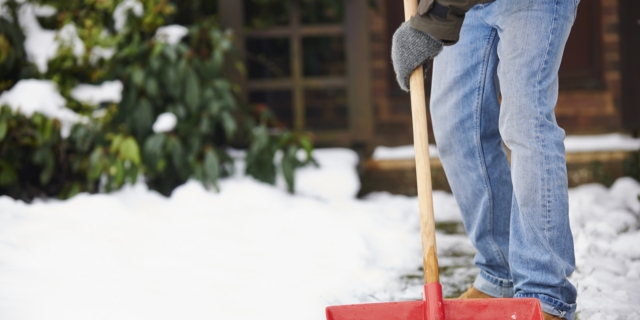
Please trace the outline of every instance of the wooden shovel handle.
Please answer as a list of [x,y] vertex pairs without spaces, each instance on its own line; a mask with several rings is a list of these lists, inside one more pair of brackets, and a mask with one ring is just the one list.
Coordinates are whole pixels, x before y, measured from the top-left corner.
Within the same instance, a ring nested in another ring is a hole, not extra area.
[[[433,202],[430,163],[426,101],[424,89],[424,82],[423,67],[421,66],[413,72],[410,78],[410,89],[415,154],[418,196],[420,213],[420,222],[423,256],[425,283],[439,282],[439,277],[436,244]],[[418,0],[404,0],[405,19],[408,20],[417,13]]]

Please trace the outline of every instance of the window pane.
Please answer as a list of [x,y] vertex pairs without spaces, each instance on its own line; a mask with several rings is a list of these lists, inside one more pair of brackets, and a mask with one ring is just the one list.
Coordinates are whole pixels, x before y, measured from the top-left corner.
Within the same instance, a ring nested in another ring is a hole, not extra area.
[[305,116],[306,128],[312,130],[325,130],[348,129],[348,115],[346,89],[341,88],[336,89],[306,89],[304,93],[305,95]]
[[283,78],[291,76],[290,67],[290,41],[286,38],[271,38],[267,39],[255,38],[247,38],[246,43],[246,54],[249,79]]
[[344,13],[344,0],[306,0],[301,3],[301,22],[304,24],[321,24],[340,23],[343,21]]
[[261,104],[273,112],[277,118],[277,119],[285,128],[292,128],[293,120],[292,95],[291,91],[285,90],[280,90],[278,91],[254,91],[249,94],[250,103],[255,104]]
[[345,51],[344,38],[341,36],[325,36],[323,37],[308,37],[303,39],[304,69],[304,76],[345,76]]
[[[259,29],[277,26],[284,26],[289,25],[290,19],[290,10],[289,5],[286,4],[286,1],[275,1],[253,0],[245,0],[244,6],[246,27],[250,29]],[[240,0],[231,0],[234,1],[242,1]]]

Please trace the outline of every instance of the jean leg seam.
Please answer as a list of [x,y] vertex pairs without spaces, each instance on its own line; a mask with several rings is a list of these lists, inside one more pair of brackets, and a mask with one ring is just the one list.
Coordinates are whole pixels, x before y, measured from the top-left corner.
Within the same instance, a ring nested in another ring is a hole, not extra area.
[[488,191],[490,224],[490,233],[491,237],[490,241],[493,251],[497,253],[505,267],[510,268],[498,246],[494,238],[493,229],[494,206],[493,199],[493,193],[487,169],[486,162],[484,155],[484,150],[481,141],[480,126],[481,112],[483,103],[482,103],[484,94],[488,65],[488,56],[491,52],[491,49],[496,38],[497,31],[493,28],[486,42],[487,49],[484,56],[480,79],[478,94],[477,98],[478,102],[476,110],[476,142],[478,146],[478,155],[481,165],[483,178]]
[[[544,142],[542,138],[541,140],[542,132],[543,115],[540,107],[542,106],[540,90],[543,70],[546,68],[552,41],[556,27],[556,23],[558,11],[558,0],[556,0],[554,4],[554,11],[547,44],[544,57],[538,73],[536,88],[536,98],[535,100],[538,105],[537,111],[538,118],[538,122],[536,138],[540,148],[544,151]],[[551,199],[550,194],[550,185],[546,175],[548,168],[548,163],[547,154],[543,158],[543,182],[542,202],[544,206],[545,216],[545,239],[548,244],[549,241],[550,204]]]
[[[550,185],[547,172],[549,170],[548,165],[549,160],[547,154],[543,158],[543,170],[544,174],[543,177],[544,181],[543,192],[543,202],[545,206],[545,238],[547,246],[549,243],[549,231],[551,211],[551,201],[552,203]],[[541,89],[540,91],[543,70],[546,68],[552,41],[557,27],[556,25],[558,16],[558,0],[556,0],[554,4],[554,12],[552,20],[552,24],[549,31],[549,38],[545,52],[545,55],[538,74],[536,96],[536,102],[540,108],[542,104],[541,97]],[[537,138],[539,141],[539,146],[544,150],[544,142],[541,138],[542,126],[542,120],[544,116],[538,107],[538,128]],[[562,284],[563,289],[565,287],[568,281],[565,279]],[[554,260],[559,263],[561,262],[557,260],[557,256],[554,255]]]
[[[546,237],[549,242],[548,230],[551,223],[550,218],[551,213],[551,209],[553,201],[551,196],[550,183],[547,178],[547,205],[548,205],[547,212],[547,219],[545,229]],[[557,29],[558,8],[559,4],[558,5],[558,0],[556,0],[554,10],[553,22],[550,34],[549,44],[550,44],[554,36]],[[549,170],[548,165],[549,161],[548,156],[545,155],[545,171]],[[561,283],[563,288],[567,287],[568,281],[565,276],[565,280]],[[557,255],[554,255],[554,260],[560,265],[562,265],[562,261],[559,261]],[[548,50],[546,54],[548,56]],[[546,176],[551,176],[550,174]]]

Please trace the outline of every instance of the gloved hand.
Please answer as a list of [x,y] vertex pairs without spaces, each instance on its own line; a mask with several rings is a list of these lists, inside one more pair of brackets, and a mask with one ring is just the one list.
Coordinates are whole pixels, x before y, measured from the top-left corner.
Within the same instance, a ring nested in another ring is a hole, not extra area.
[[425,64],[428,60],[438,55],[442,50],[444,44],[439,40],[426,33],[415,29],[410,26],[409,22],[404,22],[396,31],[393,36],[392,43],[392,61],[399,85],[405,91],[409,91],[409,81],[411,73],[419,66]]

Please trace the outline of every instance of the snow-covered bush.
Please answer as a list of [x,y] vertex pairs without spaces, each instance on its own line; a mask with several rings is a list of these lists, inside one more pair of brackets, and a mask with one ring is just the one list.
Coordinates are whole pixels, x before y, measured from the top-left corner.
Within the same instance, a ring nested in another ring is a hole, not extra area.
[[[177,27],[148,30],[143,21],[132,21],[111,62],[113,77],[120,79],[124,84],[123,98],[113,119],[114,123],[132,133],[143,148],[143,158],[146,170],[147,183],[154,189],[167,194],[190,178],[195,178],[210,186],[215,186],[217,178],[231,173],[233,160],[227,153],[226,148],[234,142],[237,131],[249,138],[247,173],[265,182],[274,183],[276,171],[273,161],[277,150],[284,150],[281,169],[293,191],[293,172],[299,164],[296,155],[297,150],[309,143],[305,136],[294,135],[288,132],[270,133],[264,123],[257,126],[236,99],[234,84],[227,80],[224,73],[226,64],[238,65],[237,61],[232,60],[232,33],[222,31],[213,20],[205,20],[189,28]],[[168,113],[174,115],[177,120],[176,126],[154,131],[153,127],[159,117]],[[257,158],[267,159],[268,165],[261,165]]]
[[[239,107],[233,91],[233,85],[224,77],[223,70],[225,61],[224,56],[231,48],[231,40],[229,35],[210,25],[191,27],[187,39],[190,45],[181,42],[174,45],[153,39],[155,33],[131,32],[127,40],[123,41],[112,61],[112,74],[124,83],[123,99],[113,117],[114,125],[122,127],[133,134],[143,147],[147,181],[151,187],[165,194],[169,193],[192,176],[208,185],[214,185],[218,178],[227,174],[233,161],[226,153],[224,146],[228,145],[238,129]],[[174,126],[152,130],[158,116],[168,113],[178,119]],[[150,39],[142,39],[139,35],[146,35]]]
[[63,138],[61,134],[61,122],[57,119],[51,119],[37,112],[27,116],[15,111],[4,105],[0,110],[0,152],[2,156],[0,160],[0,194],[8,195],[14,198],[29,201],[36,197],[51,197],[68,198],[80,192],[90,192],[109,191],[120,188],[126,181],[135,182],[138,176],[140,157],[134,138],[121,135],[106,135],[97,123],[75,124],[69,137]]
[[25,36],[18,21],[18,14],[19,4],[14,1],[7,1],[0,9],[0,92],[1,92],[13,86],[21,79],[35,76],[37,72],[34,64],[28,61],[26,52],[24,46]]
[[[48,177],[50,169],[70,165],[64,162],[43,163],[43,176],[35,186],[38,191],[30,192],[31,197],[41,195],[67,197],[81,191],[94,192],[115,190],[127,181],[136,181],[134,175],[142,173],[151,188],[167,195],[191,177],[215,188],[217,180],[233,171],[233,160],[227,153],[229,147],[247,148],[246,173],[262,181],[274,183],[277,170],[274,160],[279,150],[282,154],[280,168],[292,192],[294,169],[311,161],[311,141],[308,135],[275,128],[267,110],[257,111],[239,102],[237,86],[229,81],[225,74],[228,65],[243,69],[233,48],[232,33],[219,28],[214,17],[199,20],[191,26],[167,25],[176,11],[171,2],[163,0],[109,0],[97,1],[75,0],[26,0],[15,4],[19,16],[30,22],[20,24],[30,40],[29,33],[40,32],[55,43],[55,55],[49,56],[51,50],[41,54],[27,54],[38,66],[40,77],[55,83],[68,110],[77,114],[78,121],[67,138],[64,131],[57,133],[50,154],[74,154],[73,170],[84,183],[74,184],[75,180],[59,182],[72,187],[50,187],[56,180]],[[21,189],[23,170],[8,171],[4,186]],[[24,123],[45,117],[40,113],[30,118],[14,113],[19,107],[13,106],[14,112],[6,112],[7,119],[15,117]],[[34,162],[28,152],[10,159],[16,163]],[[12,130],[23,130],[21,126],[8,126],[7,137],[14,136]],[[35,11],[46,11],[46,21],[36,17]],[[6,144],[19,144],[21,140],[0,140]],[[306,158],[298,160],[298,152],[305,149]],[[12,156],[0,149],[0,159]],[[115,89],[120,92],[105,95],[103,91]],[[10,166],[0,166],[0,177],[5,171]],[[79,143],[85,148],[67,149]],[[44,24],[55,29],[45,31]],[[19,147],[34,148],[28,144]]]

